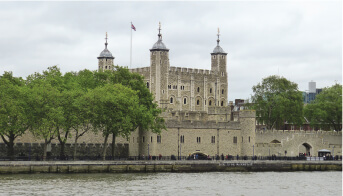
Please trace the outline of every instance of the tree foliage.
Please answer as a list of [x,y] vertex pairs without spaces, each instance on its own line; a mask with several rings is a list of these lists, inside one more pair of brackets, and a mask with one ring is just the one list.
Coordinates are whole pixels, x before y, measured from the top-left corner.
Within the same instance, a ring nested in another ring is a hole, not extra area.
[[7,145],[8,149],[7,155],[12,159],[14,150],[14,141],[17,137],[22,135],[28,128],[28,123],[27,106],[24,81],[22,78],[14,78],[11,72],[5,72],[0,78],[0,135],[4,143]]
[[256,110],[257,120],[267,126],[267,129],[282,128],[285,122],[301,125],[303,117],[303,110],[302,93],[298,89],[297,84],[290,81],[282,77],[276,76],[270,76],[263,79],[261,83],[258,84],[252,88],[254,94],[252,97],[252,108]]
[[13,77],[12,73],[6,72],[0,79],[0,135],[4,141],[10,148],[9,154],[13,155],[13,149],[14,139],[22,134],[29,128],[35,137],[44,139],[44,159],[47,154],[47,145],[54,139],[58,139],[61,145],[60,152],[60,156],[64,157],[64,145],[71,136],[75,133],[74,148],[74,157],[76,154],[77,140],[88,131],[101,132],[106,139],[105,144],[109,135],[113,134],[113,147],[117,136],[129,137],[131,133],[139,127],[143,130],[160,133],[165,127],[163,118],[159,117],[161,111],[153,101],[152,95],[146,87],[142,76],[129,72],[128,69],[117,66],[114,71],[94,71],[84,70],[77,72],[69,72],[63,75],[57,66],[53,66],[42,72],[29,75],[26,80]]
[[338,131],[342,131],[342,85],[336,84],[328,88],[324,88],[322,92],[316,96],[315,100],[311,103],[306,105],[304,111],[305,116],[310,122],[311,126],[320,127],[324,129],[331,129]]

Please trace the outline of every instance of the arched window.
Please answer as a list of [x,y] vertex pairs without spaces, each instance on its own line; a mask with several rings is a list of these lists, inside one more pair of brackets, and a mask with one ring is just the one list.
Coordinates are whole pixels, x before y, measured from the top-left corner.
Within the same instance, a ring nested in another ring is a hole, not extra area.
[[107,69],[107,66],[105,66],[105,69]]
[[200,103],[199,99],[198,101],[197,99],[197,105],[201,104]]
[[184,98],[184,104],[187,104],[187,100],[188,99]]
[[212,88],[210,88],[210,93],[212,93]]
[[200,87],[197,87],[197,92],[200,92]]
[[212,102],[210,99],[209,104],[211,107]]
[[224,89],[222,89],[222,94],[224,94]]
[[149,82],[146,83],[147,87],[148,89],[149,87]]
[[222,100],[221,102],[221,106],[224,106],[224,102]]
[[173,97],[170,98],[170,103],[173,103]]

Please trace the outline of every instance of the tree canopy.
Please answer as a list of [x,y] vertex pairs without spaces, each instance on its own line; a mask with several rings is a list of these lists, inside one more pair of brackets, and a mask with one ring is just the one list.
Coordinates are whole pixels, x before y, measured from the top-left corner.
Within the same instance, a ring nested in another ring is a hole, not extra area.
[[[131,132],[139,127],[144,130],[159,133],[165,128],[164,121],[159,115],[161,111],[154,102],[152,95],[146,87],[142,76],[135,73],[131,73],[128,69],[117,66],[114,71],[94,71],[84,70],[77,72],[68,72],[63,75],[57,66],[53,66],[42,72],[29,75],[26,80],[13,77],[11,72],[5,72],[0,78],[0,135],[6,144],[10,147],[9,154],[13,154],[13,143],[16,137],[20,136],[29,128],[35,137],[44,139],[45,143],[44,148],[44,159],[46,155],[47,146],[52,140],[57,138],[61,144],[60,155],[64,156],[64,150],[63,146],[72,135],[70,131],[75,131],[75,144],[77,143],[77,139],[89,130],[97,131],[103,134],[107,141],[107,137],[112,133],[114,140],[116,136],[130,137]],[[74,152],[76,152],[76,144]]]
[[320,128],[339,131],[343,130],[342,129],[342,85],[336,84],[330,87],[322,89],[324,90],[320,94],[316,95],[316,97],[314,101],[306,105],[304,111],[305,116],[310,122],[311,126],[322,127]]
[[0,78],[0,135],[2,139],[8,148],[8,156],[13,158],[14,148],[13,150],[14,141],[17,137],[22,135],[28,128],[28,123],[27,106],[27,101],[24,87],[25,87],[24,79],[20,78],[14,78],[11,72],[5,72]]
[[298,85],[282,77],[273,75],[263,79],[261,83],[259,83],[252,88],[253,92],[252,101],[251,107],[256,110],[257,120],[267,126],[267,129],[282,128],[285,122],[301,125],[303,118],[303,110],[302,93],[298,89]]

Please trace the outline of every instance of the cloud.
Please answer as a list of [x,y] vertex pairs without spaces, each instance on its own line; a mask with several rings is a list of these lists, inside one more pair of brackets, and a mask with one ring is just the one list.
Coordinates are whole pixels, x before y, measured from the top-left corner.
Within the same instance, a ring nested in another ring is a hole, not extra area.
[[300,90],[307,90],[309,80],[317,81],[317,87],[331,86],[337,81],[342,82],[342,2],[336,2],[235,2],[227,2],[0,2],[0,24],[1,28],[0,45],[0,72],[13,71],[14,75],[24,77],[30,74],[44,70],[49,66],[58,65],[63,72],[87,69],[93,70],[97,69],[97,57],[104,48],[105,31],[109,36],[109,49],[115,58],[113,63],[124,66],[130,66],[130,21],[136,26],[137,31],[133,32],[132,41],[133,67],[142,67],[150,65],[149,50],[157,40],[158,21],[162,21],[162,29],[163,41],[170,50],[170,66],[177,66],[204,69],[210,69],[210,55],[217,43],[217,28],[220,27],[220,45],[228,54],[228,64],[227,68],[229,86],[228,93],[230,101],[239,98],[249,98],[252,92],[251,88],[267,76],[279,74],[294,82],[298,83]]

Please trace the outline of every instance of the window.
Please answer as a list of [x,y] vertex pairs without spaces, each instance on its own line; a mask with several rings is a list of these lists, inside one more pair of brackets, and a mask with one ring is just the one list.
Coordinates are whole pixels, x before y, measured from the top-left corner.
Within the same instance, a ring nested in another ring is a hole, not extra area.
[[209,104],[210,107],[212,103],[212,102],[210,99]]
[[184,135],[181,135],[180,138],[180,143],[184,143]]
[[233,143],[237,143],[237,137],[235,137],[237,136],[233,137]]
[[197,137],[197,143],[201,143],[201,137]]
[[145,137],[143,135],[142,139],[142,143],[146,142],[145,141]]
[[168,85],[168,89],[171,89],[171,85]]
[[132,139],[132,143],[134,143],[134,136]]
[[243,136],[242,138],[242,144],[243,142]]
[[206,104],[206,99],[205,101],[205,106]]
[[151,144],[153,141],[153,137],[151,135]]
[[164,92],[166,91],[162,90],[162,94],[164,94]]
[[200,92],[200,87],[197,87],[197,92]]
[[250,135],[249,137],[249,144],[250,142]]
[[221,100],[221,106],[225,105],[224,104],[223,100],[222,102]]
[[107,66],[105,66],[105,69],[107,69]]
[[146,83],[147,87],[148,89],[149,87],[149,82]]
[[157,135],[157,143],[161,143],[161,136],[159,135]]
[[212,93],[212,88],[210,88],[210,93]]
[[173,97],[170,98],[170,103],[173,103]]
[[188,99],[184,98],[184,104],[187,104],[187,100]]
[[224,76],[224,72],[221,72],[221,76]]
[[222,94],[224,94],[224,89],[222,89]]
[[215,143],[215,136],[212,136],[211,139],[211,143]]
[[200,103],[199,99],[198,101],[197,99],[197,105],[201,104]]

